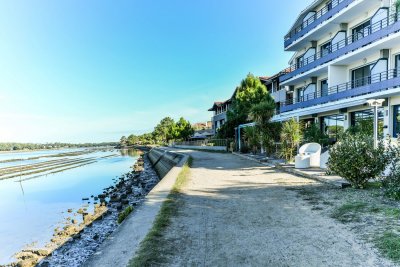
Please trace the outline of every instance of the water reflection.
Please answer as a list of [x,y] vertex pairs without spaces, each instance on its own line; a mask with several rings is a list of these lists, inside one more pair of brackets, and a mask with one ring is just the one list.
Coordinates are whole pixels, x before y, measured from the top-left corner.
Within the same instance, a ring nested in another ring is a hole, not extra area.
[[[74,158],[95,158],[94,162],[87,165],[79,166],[59,172],[48,174],[44,173],[37,177],[37,173],[31,175],[36,177],[31,180],[29,175],[16,177],[0,181],[0,264],[6,264],[13,261],[12,255],[22,249],[28,244],[35,242],[38,247],[44,246],[51,238],[55,228],[62,226],[66,218],[72,215],[66,211],[72,209],[76,211],[89,202],[83,202],[81,198],[89,198],[91,207],[95,201],[91,197],[102,193],[103,189],[113,184],[113,179],[129,171],[138,156],[139,151],[133,149],[121,150],[108,150],[90,150],[89,153],[65,157],[69,159]],[[50,157],[41,159],[40,163],[55,159]],[[30,155],[23,155],[27,158],[38,155],[36,151]],[[5,163],[0,165],[0,170],[9,166]],[[13,158],[9,154],[2,157]],[[64,157],[55,158],[64,161]],[[54,152],[41,153],[47,155]]]
[[121,149],[120,151],[119,149],[121,156],[126,156],[135,157],[135,158],[139,156],[141,152],[141,151],[134,149]]

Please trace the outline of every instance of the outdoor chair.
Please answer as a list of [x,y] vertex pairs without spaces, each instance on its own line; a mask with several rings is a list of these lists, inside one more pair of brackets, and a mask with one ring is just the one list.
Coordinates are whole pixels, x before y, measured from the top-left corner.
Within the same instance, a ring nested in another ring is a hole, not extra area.
[[[299,154],[296,156],[295,161],[295,166],[299,166],[299,168],[317,167],[320,168],[321,145],[317,143],[308,143],[304,145],[299,149]],[[307,161],[309,161],[309,165],[308,167],[306,166]],[[308,156],[310,158],[307,160]]]

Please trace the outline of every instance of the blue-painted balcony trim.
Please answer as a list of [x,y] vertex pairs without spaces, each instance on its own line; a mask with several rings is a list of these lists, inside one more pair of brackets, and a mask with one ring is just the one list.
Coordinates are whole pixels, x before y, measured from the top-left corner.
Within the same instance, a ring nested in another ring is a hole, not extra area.
[[[372,93],[388,89],[394,87],[400,86],[400,76],[397,70],[392,70],[384,73],[389,79],[385,79],[381,81],[377,82],[364,82],[368,85],[360,86],[355,88],[351,88],[351,85],[355,83],[353,82],[346,83],[342,85],[332,87],[328,90],[332,91],[333,89],[337,91],[337,93],[333,93],[323,96],[314,98],[304,101],[292,104],[280,106],[281,113],[292,111],[298,109],[305,108],[330,102]],[[371,79],[370,76],[366,78]]]
[[377,41],[391,34],[398,32],[400,29],[400,21],[397,21],[392,24],[355,41],[348,44],[349,37],[345,39],[346,43],[344,46],[315,60],[310,63],[296,69],[279,77],[280,83],[294,77],[295,76],[308,71],[319,66],[342,56],[348,53],[363,47],[369,44]]
[[287,38],[284,42],[284,47],[286,48],[294,42],[302,37],[320,24],[329,19],[337,13],[338,13],[345,8],[350,4],[356,0],[344,0],[331,9],[329,10],[324,14],[317,18],[312,22],[296,33],[291,33],[289,38]]

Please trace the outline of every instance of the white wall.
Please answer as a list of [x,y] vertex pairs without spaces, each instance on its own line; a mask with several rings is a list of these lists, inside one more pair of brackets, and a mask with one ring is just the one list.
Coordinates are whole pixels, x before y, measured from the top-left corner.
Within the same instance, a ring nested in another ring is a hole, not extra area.
[[341,65],[337,66],[333,65],[329,65],[331,66],[328,66],[328,75],[329,87],[338,85],[343,83],[348,82],[348,75],[347,66],[343,66]]

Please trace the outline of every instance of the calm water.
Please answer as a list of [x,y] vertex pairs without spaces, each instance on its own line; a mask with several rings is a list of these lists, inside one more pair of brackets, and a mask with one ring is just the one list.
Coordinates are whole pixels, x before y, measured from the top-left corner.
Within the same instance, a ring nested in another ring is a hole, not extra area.
[[[42,175],[37,178],[38,174],[31,175],[32,179],[20,181],[30,176],[25,176],[0,181],[0,264],[5,264],[13,261],[12,255],[30,244],[35,243],[34,247],[43,247],[51,238],[55,228],[63,225],[67,217],[71,216],[66,210],[71,209],[77,210],[84,204],[87,204],[81,199],[102,193],[103,189],[113,184],[113,179],[129,171],[138,156],[132,151],[108,150],[110,151],[94,151],[88,154],[59,158],[42,158],[32,163],[54,160],[78,158],[82,159],[95,157],[97,162],[52,174]],[[68,152],[59,150],[55,151],[46,151],[0,154],[0,159],[25,158]],[[33,161],[21,161],[16,164],[31,164]],[[7,163],[0,163],[0,169],[11,165]]]

